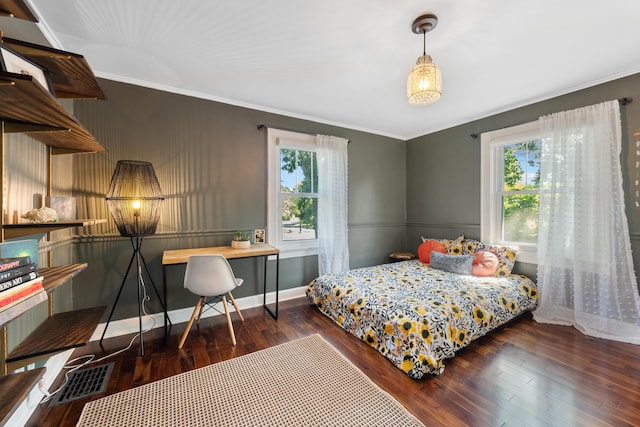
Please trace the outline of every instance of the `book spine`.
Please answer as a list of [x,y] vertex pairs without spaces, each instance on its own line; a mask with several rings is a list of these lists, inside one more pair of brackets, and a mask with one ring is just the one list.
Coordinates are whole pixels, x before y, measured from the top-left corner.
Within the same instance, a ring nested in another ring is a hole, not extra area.
[[39,291],[43,290],[42,284],[42,280],[34,281],[20,291],[5,297],[0,297],[0,311],[1,311],[15,305],[31,296]]
[[36,272],[30,272],[30,273],[17,277],[5,282],[0,283],[0,295],[4,292],[8,291],[17,286],[27,282],[34,279],[38,276]]
[[34,283],[39,282],[43,282],[43,277],[41,276],[37,276],[37,277],[33,279],[16,286],[4,292],[0,292],[0,299],[12,294],[18,292]]
[[25,275],[31,272],[36,272],[36,263],[29,263],[29,264],[9,270],[0,272],[0,283],[8,281],[19,276]]
[[16,268],[21,267],[30,263],[31,261],[29,256],[23,256],[25,257],[6,258],[0,259],[0,272],[10,270]]

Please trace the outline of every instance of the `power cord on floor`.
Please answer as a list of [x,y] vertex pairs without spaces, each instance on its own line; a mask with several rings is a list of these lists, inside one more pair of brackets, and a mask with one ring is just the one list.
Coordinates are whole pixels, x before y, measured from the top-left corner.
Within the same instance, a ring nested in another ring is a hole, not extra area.
[[[62,369],[69,369],[65,374],[65,378],[61,386],[52,392],[48,392],[44,387],[44,380],[40,379],[38,382],[38,387],[45,397],[41,400],[40,404],[48,402],[50,400],[68,384],[69,380],[70,374],[92,363],[97,363],[122,353],[132,348],[133,344],[138,337],[142,334],[139,332],[134,336],[126,347],[104,356],[96,360],[94,354],[80,356],[69,361],[64,365]],[[140,267],[138,270],[139,282],[143,296],[141,304],[143,314],[146,316],[150,316],[146,308],[146,302],[150,300],[142,275]],[[156,323],[155,319],[151,317],[152,321],[151,326],[141,332],[143,334],[153,329]],[[74,364],[84,359],[88,359],[80,363]]]

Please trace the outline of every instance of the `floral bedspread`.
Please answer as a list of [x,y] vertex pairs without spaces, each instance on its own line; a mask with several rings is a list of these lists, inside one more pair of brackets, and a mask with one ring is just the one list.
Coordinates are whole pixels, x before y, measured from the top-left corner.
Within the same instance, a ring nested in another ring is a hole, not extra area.
[[475,339],[524,312],[535,308],[537,299],[537,286],[527,277],[513,274],[507,277],[480,277],[461,275],[433,269],[417,260],[413,260],[351,270],[344,273],[323,275],[311,282],[306,291],[309,301],[344,329],[376,349],[410,377],[418,379],[427,374],[440,374],[444,369],[444,359],[454,357],[456,351]]

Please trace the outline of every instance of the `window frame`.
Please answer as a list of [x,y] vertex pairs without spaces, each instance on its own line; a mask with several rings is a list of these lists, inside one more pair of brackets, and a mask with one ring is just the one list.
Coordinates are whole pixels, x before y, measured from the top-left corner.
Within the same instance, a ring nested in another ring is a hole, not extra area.
[[[502,239],[502,228],[503,224],[502,211],[502,195],[504,191],[504,161],[503,146],[541,139],[539,123],[534,121],[481,134],[481,240],[490,244],[503,245],[515,245]],[[519,248],[517,256],[518,261],[537,264],[537,244],[516,244]]]
[[[267,134],[268,145],[267,154],[268,169],[267,174],[267,243],[280,249],[280,258],[288,258],[318,255],[318,236],[312,240],[298,240],[286,241],[282,240],[282,194],[280,190],[281,178],[280,148],[317,152],[316,135],[269,128]],[[307,197],[308,193],[300,193],[301,197]]]

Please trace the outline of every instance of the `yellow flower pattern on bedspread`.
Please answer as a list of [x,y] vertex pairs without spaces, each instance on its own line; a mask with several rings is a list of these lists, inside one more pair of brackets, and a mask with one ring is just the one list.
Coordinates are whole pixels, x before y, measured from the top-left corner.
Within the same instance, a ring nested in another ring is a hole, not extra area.
[[513,274],[507,277],[479,277],[455,274],[433,269],[417,260],[412,260],[352,270],[344,273],[323,275],[311,282],[306,291],[309,301],[344,329],[376,349],[410,377],[418,379],[427,374],[441,374],[444,368],[444,360],[455,356],[455,352],[477,338],[524,312],[535,308],[537,299],[537,287],[531,280],[524,276]]

